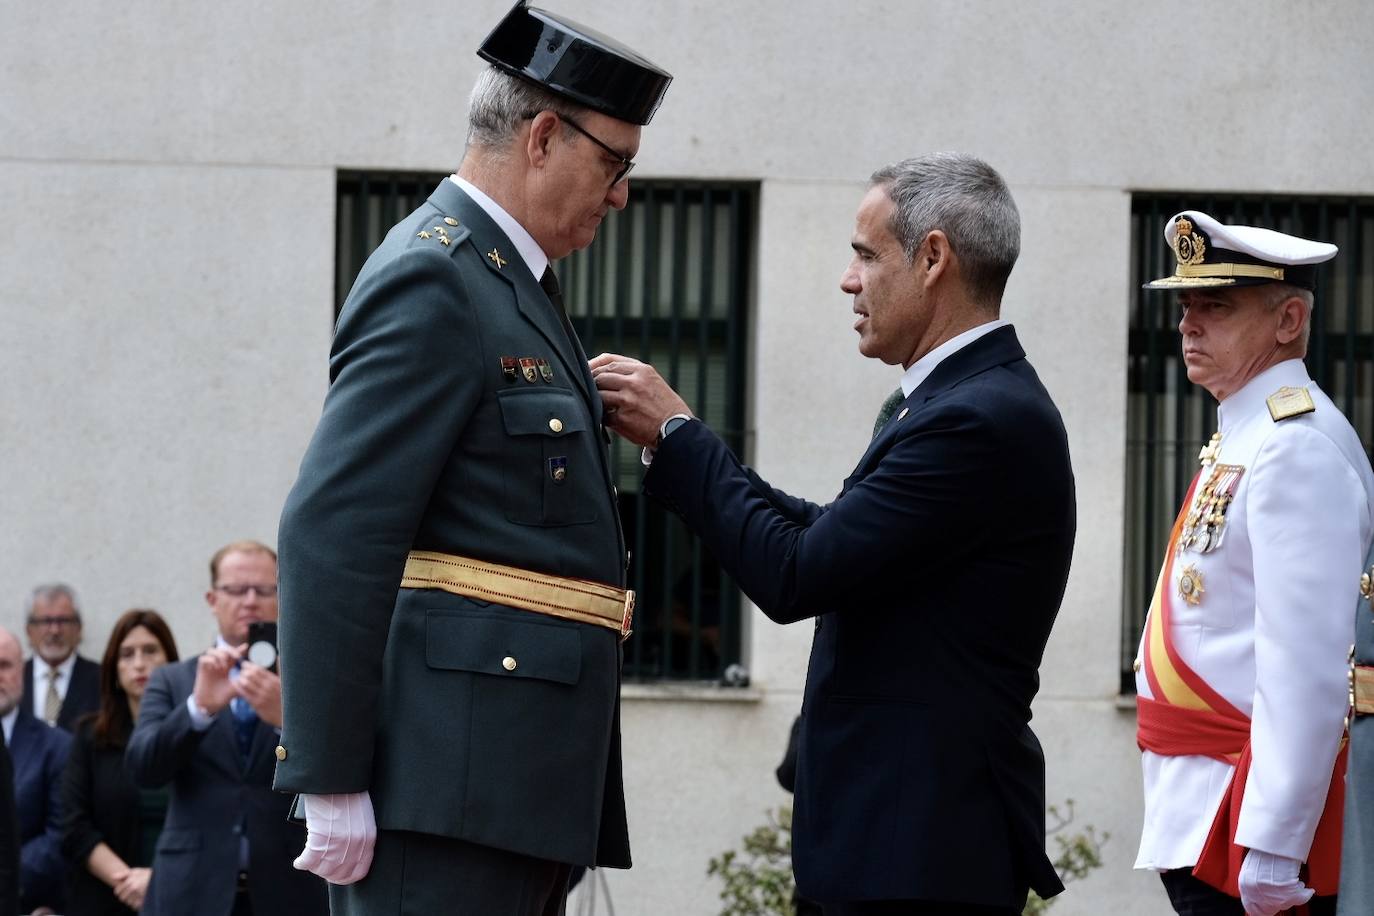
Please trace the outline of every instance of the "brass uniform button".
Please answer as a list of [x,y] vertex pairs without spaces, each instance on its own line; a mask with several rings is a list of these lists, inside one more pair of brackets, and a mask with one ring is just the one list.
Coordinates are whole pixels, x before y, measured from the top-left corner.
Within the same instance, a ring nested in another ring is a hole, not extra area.
[[1137,658],[1133,663],[1133,671],[1137,673],[1141,672],[1142,665],[1141,661]]
[[284,746],[278,745],[275,749],[275,756],[280,761],[284,761],[287,757],[287,751]]
[[563,429],[563,424],[561,420],[557,418],[549,419],[549,428],[555,433],[560,433]]
[[514,671],[517,666],[517,662],[515,658],[510,656],[503,657],[502,664],[503,668],[508,671]]

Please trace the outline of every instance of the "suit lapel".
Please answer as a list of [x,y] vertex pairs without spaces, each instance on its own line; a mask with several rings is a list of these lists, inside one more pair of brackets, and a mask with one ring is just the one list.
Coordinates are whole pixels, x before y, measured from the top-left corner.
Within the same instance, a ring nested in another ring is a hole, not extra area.
[[556,309],[525,263],[508,237],[481,207],[446,177],[428,200],[443,213],[453,214],[470,233],[467,242],[475,247],[488,270],[501,281],[512,287],[516,297],[517,306],[523,317],[538,330],[557,354],[567,375],[573,379],[599,419],[599,397],[593,397],[594,390],[580,344],[573,333],[565,329]]
[[[905,422],[909,422],[931,400],[961,382],[997,366],[1024,359],[1025,355],[1012,326],[1008,325],[991,331],[944,359],[904,401],[897,414],[871,441],[855,470],[844,483],[841,495],[870,472],[889,448]],[[905,410],[906,416],[898,419]]]

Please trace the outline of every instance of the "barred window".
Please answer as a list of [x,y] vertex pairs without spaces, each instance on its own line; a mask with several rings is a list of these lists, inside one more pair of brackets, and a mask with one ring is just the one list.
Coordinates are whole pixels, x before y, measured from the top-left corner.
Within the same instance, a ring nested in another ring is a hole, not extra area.
[[[651,362],[738,455],[743,450],[746,395],[745,364],[757,185],[736,182],[634,180],[626,209],[609,213],[592,245],[555,264],[569,314],[588,354],[616,352]],[[630,583],[637,593],[635,632],[625,646],[625,677],[643,680],[719,680],[727,666],[741,660],[740,592],[681,522],[641,494],[639,450],[615,437],[611,450],[620,496],[620,513],[631,554]],[[444,175],[344,172],[338,175],[335,315],[363,264],[389,228],[422,203]]]
[[1215,430],[1217,404],[1205,390],[1188,382],[1181,356],[1176,295],[1140,290],[1141,283],[1174,272],[1174,258],[1162,235],[1165,221],[1182,209],[1202,210],[1225,224],[1257,225],[1308,238],[1336,243],[1341,250],[1335,260],[1319,268],[1311,337],[1306,362],[1310,375],[1352,422],[1367,450],[1374,441],[1374,198],[1151,193],[1135,195],[1132,199],[1129,351],[1125,499],[1123,624],[1120,653],[1121,693],[1135,692],[1132,664],[1172,523],[1197,466],[1198,452]]

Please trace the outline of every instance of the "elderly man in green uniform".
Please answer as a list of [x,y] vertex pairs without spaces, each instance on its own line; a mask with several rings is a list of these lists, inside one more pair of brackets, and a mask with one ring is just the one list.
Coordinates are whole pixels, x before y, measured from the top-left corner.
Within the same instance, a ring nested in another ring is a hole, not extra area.
[[1374,911],[1374,870],[1369,866],[1374,852],[1374,547],[1370,549],[1360,583],[1360,596],[1356,605],[1354,625],[1355,640],[1351,647],[1350,664],[1350,687],[1349,748],[1337,916],[1365,916]]
[[520,3],[478,50],[489,64],[472,92],[467,149],[458,171],[391,231],[361,271],[340,316],[331,355],[331,383],[322,416],[283,512],[280,531],[281,649],[284,715],[275,786],[298,794],[309,837],[297,865],[329,880],[333,912],[531,916],[564,912],[570,865],[630,866],[622,782],[618,697],[622,639],[628,632],[634,596],[624,590],[626,559],[600,402],[549,263],[589,244],[608,211],[625,207],[632,159],[672,77],[638,54],[596,31]]

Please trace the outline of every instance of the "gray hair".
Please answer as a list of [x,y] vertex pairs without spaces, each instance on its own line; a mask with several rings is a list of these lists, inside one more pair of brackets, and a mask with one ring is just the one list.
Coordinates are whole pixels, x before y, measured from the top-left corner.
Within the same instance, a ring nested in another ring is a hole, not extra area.
[[1264,304],[1266,309],[1273,311],[1291,298],[1297,298],[1305,304],[1306,312],[1299,336],[1304,353],[1309,342],[1311,330],[1311,322],[1315,299],[1313,291],[1288,283],[1276,281],[1264,284]]
[[[525,80],[489,65],[478,77],[470,96],[467,143],[468,147],[495,148],[503,146],[515,137],[521,124],[532,113],[550,109],[562,117],[577,117],[589,110]],[[564,124],[563,131],[565,136],[571,135],[573,129]]]
[[68,585],[61,583],[53,583],[36,586],[27,598],[25,605],[25,619],[31,617],[38,602],[50,602],[59,597],[66,597],[70,602],[78,622],[81,620],[80,607],[75,591]]
[[959,261],[970,296],[983,305],[997,306],[1019,253],[1020,225],[1018,209],[1003,179],[990,165],[968,154],[945,152],[904,160],[875,171],[870,180],[873,186],[882,186],[895,205],[890,228],[911,263],[929,231],[938,229],[943,231]]

